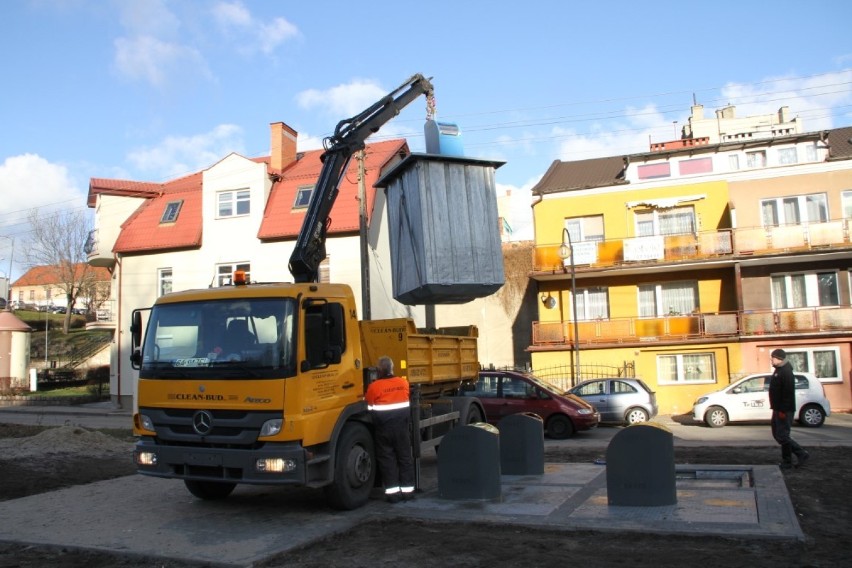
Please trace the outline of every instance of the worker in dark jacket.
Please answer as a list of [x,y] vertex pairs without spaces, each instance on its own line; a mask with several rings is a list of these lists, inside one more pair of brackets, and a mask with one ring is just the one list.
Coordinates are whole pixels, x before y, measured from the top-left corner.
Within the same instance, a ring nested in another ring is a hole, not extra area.
[[793,468],[792,457],[794,453],[797,458],[797,466],[802,467],[809,457],[809,453],[791,438],[790,433],[796,409],[795,388],[795,381],[791,364],[786,360],[787,356],[784,350],[776,349],[771,352],[771,361],[774,371],[770,381],[769,390],[769,400],[772,411],[771,426],[773,437],[781,446],[782,460],[780,467],[784,469]]
[[394,376],[394,363],[389,357],[383,356],[378,361],[378,379],[369,385],[365,397],[375,428],[376,452],[379,469],[385,490],[387,500],[393,503],[414,498],[415,482],[415,473],[411,442],[410,421],[409,384],[405,378]]

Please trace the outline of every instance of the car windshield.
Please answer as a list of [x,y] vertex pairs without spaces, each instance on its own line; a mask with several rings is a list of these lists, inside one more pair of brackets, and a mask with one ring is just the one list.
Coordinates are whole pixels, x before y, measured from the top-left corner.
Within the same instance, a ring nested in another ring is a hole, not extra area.
[[295,300],[290,298],[253,298],[249,299],[190,302],[157,305],[152,310],[145,336],[140,373],[140,378],[271,378],[294,375],[295,371],[294,342],[294,326]]

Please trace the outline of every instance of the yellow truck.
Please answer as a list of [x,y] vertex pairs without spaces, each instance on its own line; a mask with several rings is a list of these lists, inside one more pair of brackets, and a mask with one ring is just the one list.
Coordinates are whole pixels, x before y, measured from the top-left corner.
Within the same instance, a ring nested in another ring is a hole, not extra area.
[[367,503],[377,474],[370,417],[363,397],[380,355],[393,357],[399,374],[408,378],[416,395],[411,405],[415,459],[424,448],[437,445],[442,435],[455,424],[477,423],[486,418],[479,400],[463,395],[478,378],[477,330],[473,327],[428,334],[419,332],[409,319],[359,321],[352,289],[345,285],[318,283],[318,266],[325,257],[326,230],[340,179],[353,153],[363,148],[365,139],[420,94],[432,95],[432,83],[418,74],[358,116],[339,122],[334,135],[326,140],[323,165],[289,264],[295,283],[251,284],[238,270],[229,286],[176,292],[160,297],[151,308],[143,327],[143,309],[132,312],[133,365],[139,372],[134,432],[139,438],[134,454],[139,474],[181,479],[193,495],[206,499],[226,498],[238,483],[305,486],[324,489],[332,507],[349,510]]
[[419,441],[416,452],[436,443],[451,424],[482,422],[485,415],[478,399],[460,396],[478,377],[477,332],[475,327],[445,333],[421,334],[408,319],[358,321],[353,293],[348,286],[332,284],[238,284],[216,288],[178,292],[161,297],[151,309],[142,341],[142,310],[134,311],[132,332],[137,346],[132,362],[139,368],[138,411],[134,416],[134,432],[139,438],[134,454],[139,474],[182,479],[192,494],[205,500],[227,497],[238,483],[324,487],[330,506],[348,510],[365,504],[375,483],[376,469],[370,419],[363,396],[380,355],[389,355],[396,361],[398,374],[406,377],[421,396],[420,404],[411,405]]

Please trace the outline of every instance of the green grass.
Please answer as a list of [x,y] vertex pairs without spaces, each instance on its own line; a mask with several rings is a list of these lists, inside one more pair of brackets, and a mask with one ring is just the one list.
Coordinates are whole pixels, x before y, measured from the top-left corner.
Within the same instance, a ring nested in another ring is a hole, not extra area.
[[[29,392],[22,393],[23,395],[28,396],[51,397],[68,397],[91,396],[95,393],[90,390],[90,386],[79,386],[77,387],[69,387],[58,389]],[[107,392],[103,394],[109,394]]]

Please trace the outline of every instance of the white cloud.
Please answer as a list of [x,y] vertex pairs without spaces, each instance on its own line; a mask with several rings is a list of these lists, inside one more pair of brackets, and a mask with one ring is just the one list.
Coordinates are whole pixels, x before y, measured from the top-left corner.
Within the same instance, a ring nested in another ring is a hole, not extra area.
[[130,79],[143,81],[158,87],[164,86],[170,77],[178,77],[185,74],[210,77],[210,73],[202,55],[194,48],[174,43],[166,42],[151,36],[138,36],[130,38],[119,38],[115,40],[115,66],[120,74]]
[[212,9],[213,17],[224,32],[239,37],[240,52],[249,54],[258,51],[268,55],[274,52],[278,46],[289,40],[300,37],[300,33],[297,27],[286,19],[278,17],[267,23],[267,22],[255,19],[250,12],[242,2],[236,1],[234,2],[218,2]]
[[132,151],[126,158],[141,172],[145,172],[154,179],[165,179],[196,172],[210,166],[232,152],[244,153],[244,145],[241,127],[229,124],[224,124],[216,127],[209,132],[190,136],[170,136],[154,147],[140,148]]
[[65,166],[53,163],[36,154],[27,153],[6,158],[0,166],[0,195],[15,197],[0,200],[0,234],[15,237],[16,242],[22,242],[28,231],[27,217],[30,210],[50,211],[61,207],[65,209],[85,207],[87,190],[80,189]]
[[299,106],[304,109],[309,110],[317,109],[326,114],[337,117],[347,117],[354,116],[385,96],[388,91],[380,86],[375,81],[363,79],[355,79],[348,83],[335,86],[325,90],[311,89],[303,91],[297,95],[296,99]]

